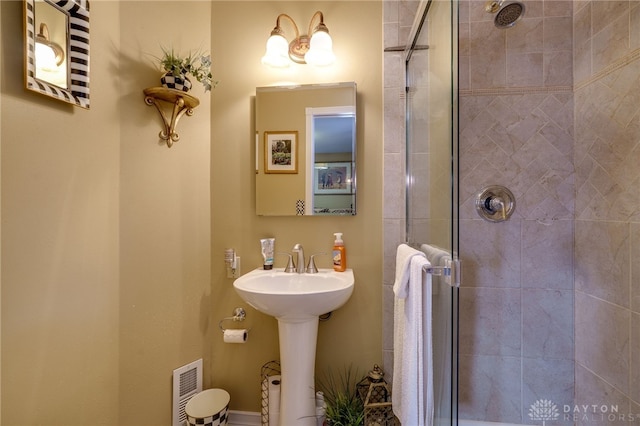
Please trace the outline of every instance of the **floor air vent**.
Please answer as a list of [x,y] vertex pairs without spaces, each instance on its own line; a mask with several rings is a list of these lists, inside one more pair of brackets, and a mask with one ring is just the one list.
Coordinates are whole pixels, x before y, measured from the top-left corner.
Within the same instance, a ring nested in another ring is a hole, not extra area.
[[202,369],[202,358],[191,363],[174,370],[173,373],[173,405],[172,409],[173,415],[173,426],[184,426],[186,423],[186,415],[184,409],[186,404],[193,396],[202,391],[202,380],[203,376]]

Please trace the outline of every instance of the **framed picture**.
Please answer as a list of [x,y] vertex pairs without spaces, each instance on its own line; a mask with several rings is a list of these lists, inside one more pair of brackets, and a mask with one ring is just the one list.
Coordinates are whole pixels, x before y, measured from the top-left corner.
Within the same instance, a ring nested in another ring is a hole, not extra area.
[[315,163],[314,168],[314,194],[350,194],[352,190],[352,171],[350,162],[336,162],[334,163]]
[[298,174],[298,131],[267,131],[264,133],[265,143],[265,173],[283,173]]

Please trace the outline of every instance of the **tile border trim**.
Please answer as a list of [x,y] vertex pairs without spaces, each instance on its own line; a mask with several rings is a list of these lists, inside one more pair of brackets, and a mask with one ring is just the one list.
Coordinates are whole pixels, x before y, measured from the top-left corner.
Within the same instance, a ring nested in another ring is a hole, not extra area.
[[502,88],[478,89],[464,89],[459,91],[459,95],[462,97],[475,96],[482,96],[493,95],[491,96],[510,95],[544,94],[555,93],[573,93],[573,86],[549,86],[547,87],[524,87]]
[[603,78],[616,71],[630,64],[636,60],[640,59],[640,47],[631,52],[627,55],[616,61],[612,63],[600,71],[583,81],[574,85],[574,90],[576,91],[581,89],[593,83],[598,80]]
[[500,88],[476,89],[463,89],[459,90],[459,97],[478,96],[520,95],[546,93],[548,94],[555,93],[572,93],[581,89],[607,76],[612,73],[617,71],[635,61],[640,59],[640,47],[622,58],[614,62],[589,78],[571,86],[526,87]]

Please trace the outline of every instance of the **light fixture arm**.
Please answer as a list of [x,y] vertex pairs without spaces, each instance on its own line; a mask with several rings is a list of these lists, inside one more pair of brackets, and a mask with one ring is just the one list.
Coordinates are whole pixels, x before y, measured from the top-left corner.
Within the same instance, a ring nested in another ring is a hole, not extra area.
[[294,39],[297,39],[299,36],[299,30],[295,22],[289,15],[283,13],[279,15],[278,16],[276,22],[276,27],[272,30],[271,35],[280,35],[284,37],[284,32],[281,27],[280,24],[280,18],[286,18],[290,21],[293,26],[295,31],[295,35]]
[[[324,31],[328,33],[328,29],[324,23],[322,11],[316,11],[314,15],[312,17],[310,21],[307,35],[312,36],[314,32],[319,31]],[[316,17],[317,18],[319,19],[319,22],[314,28],[313,23]]]

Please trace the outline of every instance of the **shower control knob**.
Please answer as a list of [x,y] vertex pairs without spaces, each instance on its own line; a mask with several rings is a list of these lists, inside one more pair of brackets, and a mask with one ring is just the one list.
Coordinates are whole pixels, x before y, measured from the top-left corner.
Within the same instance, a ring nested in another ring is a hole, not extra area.
[[515,198],[512,192],[503,186],[494,185],[485,188],[479,192],[476,197],[476,209],[479,215],[484,219],[493,222],[501,222],[509,219],[515,209]]

